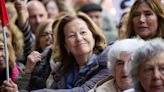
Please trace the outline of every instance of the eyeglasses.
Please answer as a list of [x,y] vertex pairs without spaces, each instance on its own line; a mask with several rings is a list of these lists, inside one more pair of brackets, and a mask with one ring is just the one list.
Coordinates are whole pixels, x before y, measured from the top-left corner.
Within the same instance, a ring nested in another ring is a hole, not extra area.
[[53,33],[51,32],[44,32],[40,35],[44,37],[46,36],[50,36],[48,35],[53,36]]
[[[149,77],[154,75],[156,70],[153,68],[147,68],[143,69],[143,75],[148,76]],[[157,69],[160,74],[164,75],[164,66],[162,66]]]

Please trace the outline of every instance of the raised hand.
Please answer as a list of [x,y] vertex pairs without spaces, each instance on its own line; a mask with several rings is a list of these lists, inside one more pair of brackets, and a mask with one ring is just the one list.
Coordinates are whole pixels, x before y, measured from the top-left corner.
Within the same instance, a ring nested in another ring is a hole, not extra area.
[[35,51],[31,52],[31,53],[27,58],[27,62],[25,70],[25,74],[26,72],[27,74],[32,72],[34,67],[37,62],[41,61],[42,56],[41,53],[37,52],[38,51]]

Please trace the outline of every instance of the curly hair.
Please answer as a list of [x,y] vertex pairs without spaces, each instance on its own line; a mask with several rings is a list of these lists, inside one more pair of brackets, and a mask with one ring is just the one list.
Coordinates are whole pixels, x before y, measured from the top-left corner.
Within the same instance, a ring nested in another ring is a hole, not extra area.
[[[11,69],[14,68],[14,67],[16,63],[16,58],[15,54],[14,49],[10,41],[7,39],[6,41],[8,52],[9,68],[10,66]],[[3,42],[3,38],[4,39],[2,34],[0,34],[0,42],[4,43]]]
[[20,30],[14,23],[10,22],[7,27],[8,29],[8,31],[10,31],[12,37],[12,41],[11,42],[13,47],[15,51],[16,59],[19,59],[21,56],[23,52],[24,41],[23,38],[24,40],[22,32]]
[[133,57],[132,62],[130,62],[128,66],[129,74],[132,79],[132,82],[136,90],[136,92],[144,92],[144,88],[143,88],[139,79],[139,73],[141,66],[142,65],[149,60],[154,57],[155,57],[161,53],[164,53],[164,40],[160,38],[155,38],[157,39],[153,39],[146,42],[144,46],[142,46],[135,52]]

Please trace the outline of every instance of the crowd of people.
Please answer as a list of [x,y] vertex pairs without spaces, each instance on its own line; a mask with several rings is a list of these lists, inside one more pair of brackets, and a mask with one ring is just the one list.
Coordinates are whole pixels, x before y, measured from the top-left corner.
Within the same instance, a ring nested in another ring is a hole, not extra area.
[[[6,71],[7,67],[5,61],[6,58],[5,53],[5,45],[2,31],[0,31],[0,92],[164,92],[164,39],[164,26],[162,26],[164,22],[164,5],[161,0],[136,0],[133,5],[133,6],[124,10],[121,16],[119,24],[116,26],[115,22],[107,12],[105,12],[100,3],[96,2],[93,0],[76,0],[72,5],[68,4],[67,0],[16,0],[12,1],[8,0],[6,3],[6,7],[9,15],[10,20],[7,26],[6,37],[7,37],[6,42],[8,51],[9,73],[9,79],[7,78]],[[0,24],[0,30],[2,29]]]

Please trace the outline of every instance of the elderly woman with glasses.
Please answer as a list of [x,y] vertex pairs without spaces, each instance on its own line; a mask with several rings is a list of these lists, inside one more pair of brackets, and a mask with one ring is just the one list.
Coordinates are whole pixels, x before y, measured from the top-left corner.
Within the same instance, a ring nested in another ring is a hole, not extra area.
[[139,48],[134,55],[132,62],[129,63],[129,73],[132,79],[132,82],[134,86],[135,91],[138,92],[164,92],[164,61],[163,63],[164,57],[164,41],[161,39],[157,38],[152,40],[151,40],[147,42],[146,43],[143,47]]

